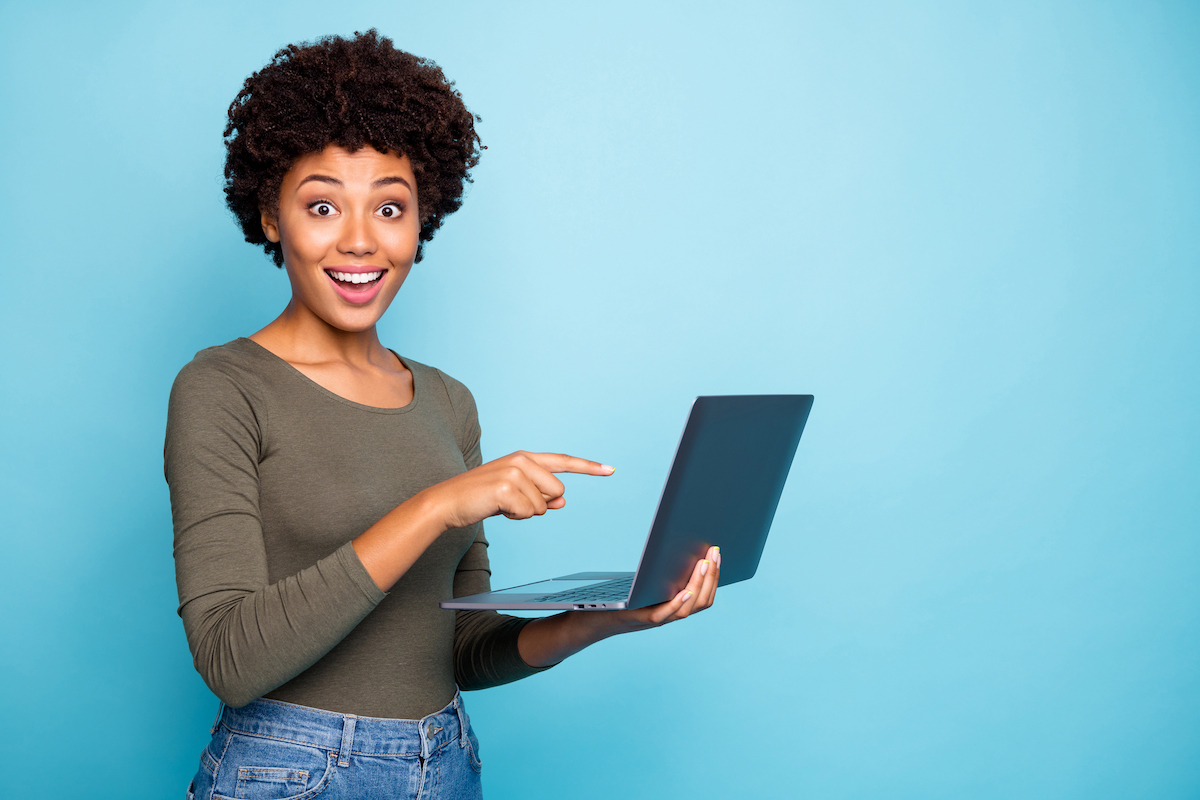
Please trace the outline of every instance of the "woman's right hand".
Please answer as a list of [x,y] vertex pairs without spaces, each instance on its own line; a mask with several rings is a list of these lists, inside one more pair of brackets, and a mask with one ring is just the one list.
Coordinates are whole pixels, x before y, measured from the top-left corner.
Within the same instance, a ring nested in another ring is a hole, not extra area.
[[553,473],[571,473],[604,476],[613,474],[614,467],[563,454],[518,451],[485,464],[442,482],[426,490],[441,511],[447,529],[465,527],[492,516],[503,515],[511,519],[525,519],[565,506],[564,485]]
[[521,451],[496,460],[429,487],[393,509],[353,541],[353,547],[365,569],[381,590],[388,591],[436,539],[448,529],[466,527],[491,516],[502,514],[513,519],[525,519],[565,505],[563,484],[552,474],[564,472],[604,476],[613,474],[613,467],[563,454],[529,453]]

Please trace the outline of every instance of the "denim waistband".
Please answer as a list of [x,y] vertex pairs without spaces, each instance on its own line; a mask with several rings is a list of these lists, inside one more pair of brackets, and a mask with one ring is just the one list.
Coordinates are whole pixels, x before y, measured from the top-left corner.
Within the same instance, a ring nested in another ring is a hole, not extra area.
[[260,699],[240,708],[224,707],[218,717],[217,725],[226,727],[232,733],[266,737],[307,744],[339,753],[339,763],[347,762],[350,753],[427,756],[450,742],[466,743],[468,724],[460,695],[457,691],[452,701],[444,708],[419,720],[409,720],[367,717],[339,713],[268,699]]

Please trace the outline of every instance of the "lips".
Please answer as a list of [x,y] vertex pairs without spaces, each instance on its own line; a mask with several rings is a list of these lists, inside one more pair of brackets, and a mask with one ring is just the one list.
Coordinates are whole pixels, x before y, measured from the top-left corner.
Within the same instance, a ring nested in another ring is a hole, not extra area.
[[386,274],[387,270],[369,267],[346,267],[342,268],[325,268],[324,271],[337,293],[347,302],[357,305],[361,305],[369,302],[377,295],[382,283],[382,277]]

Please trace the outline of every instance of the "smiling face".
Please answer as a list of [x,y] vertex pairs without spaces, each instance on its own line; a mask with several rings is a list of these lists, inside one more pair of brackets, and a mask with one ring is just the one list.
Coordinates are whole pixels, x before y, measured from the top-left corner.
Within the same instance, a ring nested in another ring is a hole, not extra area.
[[339,331],[358,332],[371,328],[387,309],[411,269],[416,254],[420,230],[416,181],[408,157],[382,153],[369,146],[353,152],[332,144],[320,152],[300,156],[283,178],[277,214],[262,213],[263,230],[269,240],[280,243],[292,288],[292,311],[312,316]]

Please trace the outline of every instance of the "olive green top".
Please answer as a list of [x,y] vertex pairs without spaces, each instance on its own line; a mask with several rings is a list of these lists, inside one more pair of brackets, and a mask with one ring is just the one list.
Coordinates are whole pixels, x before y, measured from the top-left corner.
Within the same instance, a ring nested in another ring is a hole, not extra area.
[[439,608],[440,600],[491,590],[487,545],[481,525],[448,530],[436,540],[387,594],[374,584],[350,543],[391,509],[423,489],[481,464],[480,429],[474,400],[466,387],[438,370],[403,358],[413,377],[414,397],[407,407],[384,409],[362,405],[333,394],[251,340],[240,339],[202,351],[179,373],[171,392],[165,446],[165,471],[171,497],[179,610],[196,667],[212,691],[228,704],[240,707],[260,696],[360,716],[418,719],[447,705],[458,687],[475,690],[512,681],[539,672],[520,659],[516,636],[527,620],[487,611],[452,611]]

